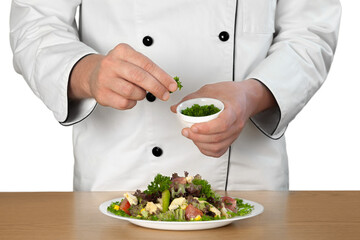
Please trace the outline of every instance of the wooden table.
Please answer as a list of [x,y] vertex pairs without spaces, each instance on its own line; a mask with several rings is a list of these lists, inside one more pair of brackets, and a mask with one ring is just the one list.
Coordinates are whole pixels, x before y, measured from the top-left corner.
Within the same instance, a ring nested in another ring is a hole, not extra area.
[[57,239],[61,240],[82,239],[102,239],[106,240],[119,239],[154,239],[158,240],[165,239],[215,239],[219,240],[228,239],[274,239],[279,240],[286,239],[297,240],[295,239],[307,240],[311,239],[322,240],[342,239],[347,240],[360,240],[360,192],[321,192],[286,192],[255,191],[251,192],[229,192],[228,195],[243,198],[261,203],[265,207],[265,211],[260,215],[249,219],[241,220],[224,227],[209,230],[193,231],[166,231],[149,229],[136,226],[124,221],[108,217],[99,212],[98,207],[102,202],[122,196],[120,192],[74,192],[12,193],[0,193],[0,240],[6,240],[25,239],[30,240]]

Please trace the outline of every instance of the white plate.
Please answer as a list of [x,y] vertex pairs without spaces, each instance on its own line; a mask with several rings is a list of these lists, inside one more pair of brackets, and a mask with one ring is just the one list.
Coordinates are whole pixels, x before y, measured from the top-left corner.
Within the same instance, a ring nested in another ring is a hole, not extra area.
[[260,214],[264,211],[264,207],[260,204],[255,202],[243,199],[243,202],[255,206],[251,213],[245,216],[238,216],[233,218],[227,219],[207,221],[202,221],[180,222],[158,221],[144,220],[140,219],[136,219],[125,217],[115,215],[107,211],[107,207],[113,202],[120,201],[124,198],[115,198],[117,199],[110,200],[103,203],[99,206],[99,210],[104,214],[111,217],[119,219],[128,221],[136,225],[148,228],[158,229],[165,230],[198,230],[215,228],[225,226],[235,221],[241,220],[253,217]]

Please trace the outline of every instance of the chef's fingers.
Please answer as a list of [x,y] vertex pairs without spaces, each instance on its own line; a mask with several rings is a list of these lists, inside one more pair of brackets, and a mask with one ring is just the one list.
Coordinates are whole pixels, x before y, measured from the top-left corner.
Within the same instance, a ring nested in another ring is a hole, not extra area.
[[218,152],[210,151],[204,149],[198,148],[201,153],[207,156],[211,157],[218,158],[225,154],[228,148],[220,149],[222,150]]
[[167,90],[172,92],[176,91],[177,87],[177,84],[175,80],[168,74],[163,70],[147,57],[139,52],[135,50],[130,46],[126,44],[120,44],[116,46],[115,51],[118,51],[120,57],[124,60],[138,66],[139,67],[150,74],[162,84]]
[[226,151],[227,149],[222,151],[222,152],[217,153],[219,154],[215,154],[211,151],[209,151],[199,148],[198,148],[201,153],[207,156],[217,158],[221,157]]
[[228,149],[231,144],[234,140],[235,139],[227,139],[227,141],[224,141],[220,143],[215,144],[207,143],[202,143],[194,142],[194,143],[203,154],[208,156],[215,157],[217,158],[222,156]]
[[145,71],[141,68],[135,65],[125,61],[122,61],[118,63],[118,68],[117,68],[113,70],[117,72],[119,78],[123,78],[128,81],[152,93],[156,97],[165,101],[168,100],[170,95],[168,90],[158,81],[152,75]]
[[172,105],[170,108],[170,110],[174,113],[176,113],[176,109],[178,105],[177,103],[176,105]]
[[113,91],[118,94],[124,97],[125,98],[132,100],[142,100],[144,99],[146,95],[146,91],[132,83],[129,82],[124,79],[118,78],[113,78],[108,81],[107,82],[105,86]]
[[96,100],[100,105],[105,106],[111,107],[120,110],[125,110],[133,108],[137,103],[137,101],[127,99],[116,93],[111,90],[107,89],[109,90],[104,90],[103,94],[100,94]]
[[182,135],[195,142],[208,143],[219,143],[227,139],[235,134],[239,133],[239,130],[235,127],[237,126],[232,125],[227,131],[221,133],[211,134],[201,134],[195,133],[189,128],[184,128],[182,131]]
[[[230,110],[230,108],[225,105],[224,111],[215,119],[212,120],[208,122],[198,123],[195,124],[190,128],[192,132],[200,134],[207,134],[205,135],[221,133],[227,131],[235,122],[237,120],[235,112]],[[237,127],[242,128],[242,125]]]

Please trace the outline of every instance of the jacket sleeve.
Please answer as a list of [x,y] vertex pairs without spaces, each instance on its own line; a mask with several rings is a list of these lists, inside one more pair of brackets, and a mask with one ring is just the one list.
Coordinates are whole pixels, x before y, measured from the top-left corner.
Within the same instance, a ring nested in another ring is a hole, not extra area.
[[324,81],[329,71],[333,58],[337,43],[341,13],[341,6],[338,0],[278,0],[277,4],[275,24],[275,32],[274,39],[267,56],[249,75],[248,78],[254,78],[260,81],[271,91],[277,102],[278,106],[253,116],[251,119],[259,129],[271,138],[276,139],[282,136],[285,131],[287,126],[295,117],[320,87]]
[[10,17],[10,41],[14,56],[13,61],[15,70],[23,76],[32,90],[45,104],[53,113],[57,121],[65,125],[70,125],[83,119],[92,111],[96,104],[95,99],[87,99],[76,102],[68,102],[68,83],[70,74],[73,67],[81,58],[96,51],[91,48],[80,41],[75,19],[76,9],[81,4],[81,0],[13,0]]

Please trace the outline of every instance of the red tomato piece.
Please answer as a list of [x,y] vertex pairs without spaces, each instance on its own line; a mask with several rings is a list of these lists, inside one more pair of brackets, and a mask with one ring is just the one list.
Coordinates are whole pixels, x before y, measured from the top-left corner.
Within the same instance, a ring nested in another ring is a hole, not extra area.
[[224,204],[225,208],[226,208],[231,211],[233,212],[237,212],[237,209],[236,200],[230,197],[226,196],[222,197],[221,196],[222,201]]
[[186,184],[187,182],[185,177],[180,177],[173,179],[172,182],[175,183],[182,184]]
[[186,221],[187,220],[191,220],[192,218],[196,218],[198,215],[203,216],[203,212],[195,207],[191,204],[189,204],[186,209],[185,212]]
[[130,206],[131,206],[127,199],[126,198],[124,199],[123,200],[120,205],[119,208],[129,215],[131,215],[129,211]]

